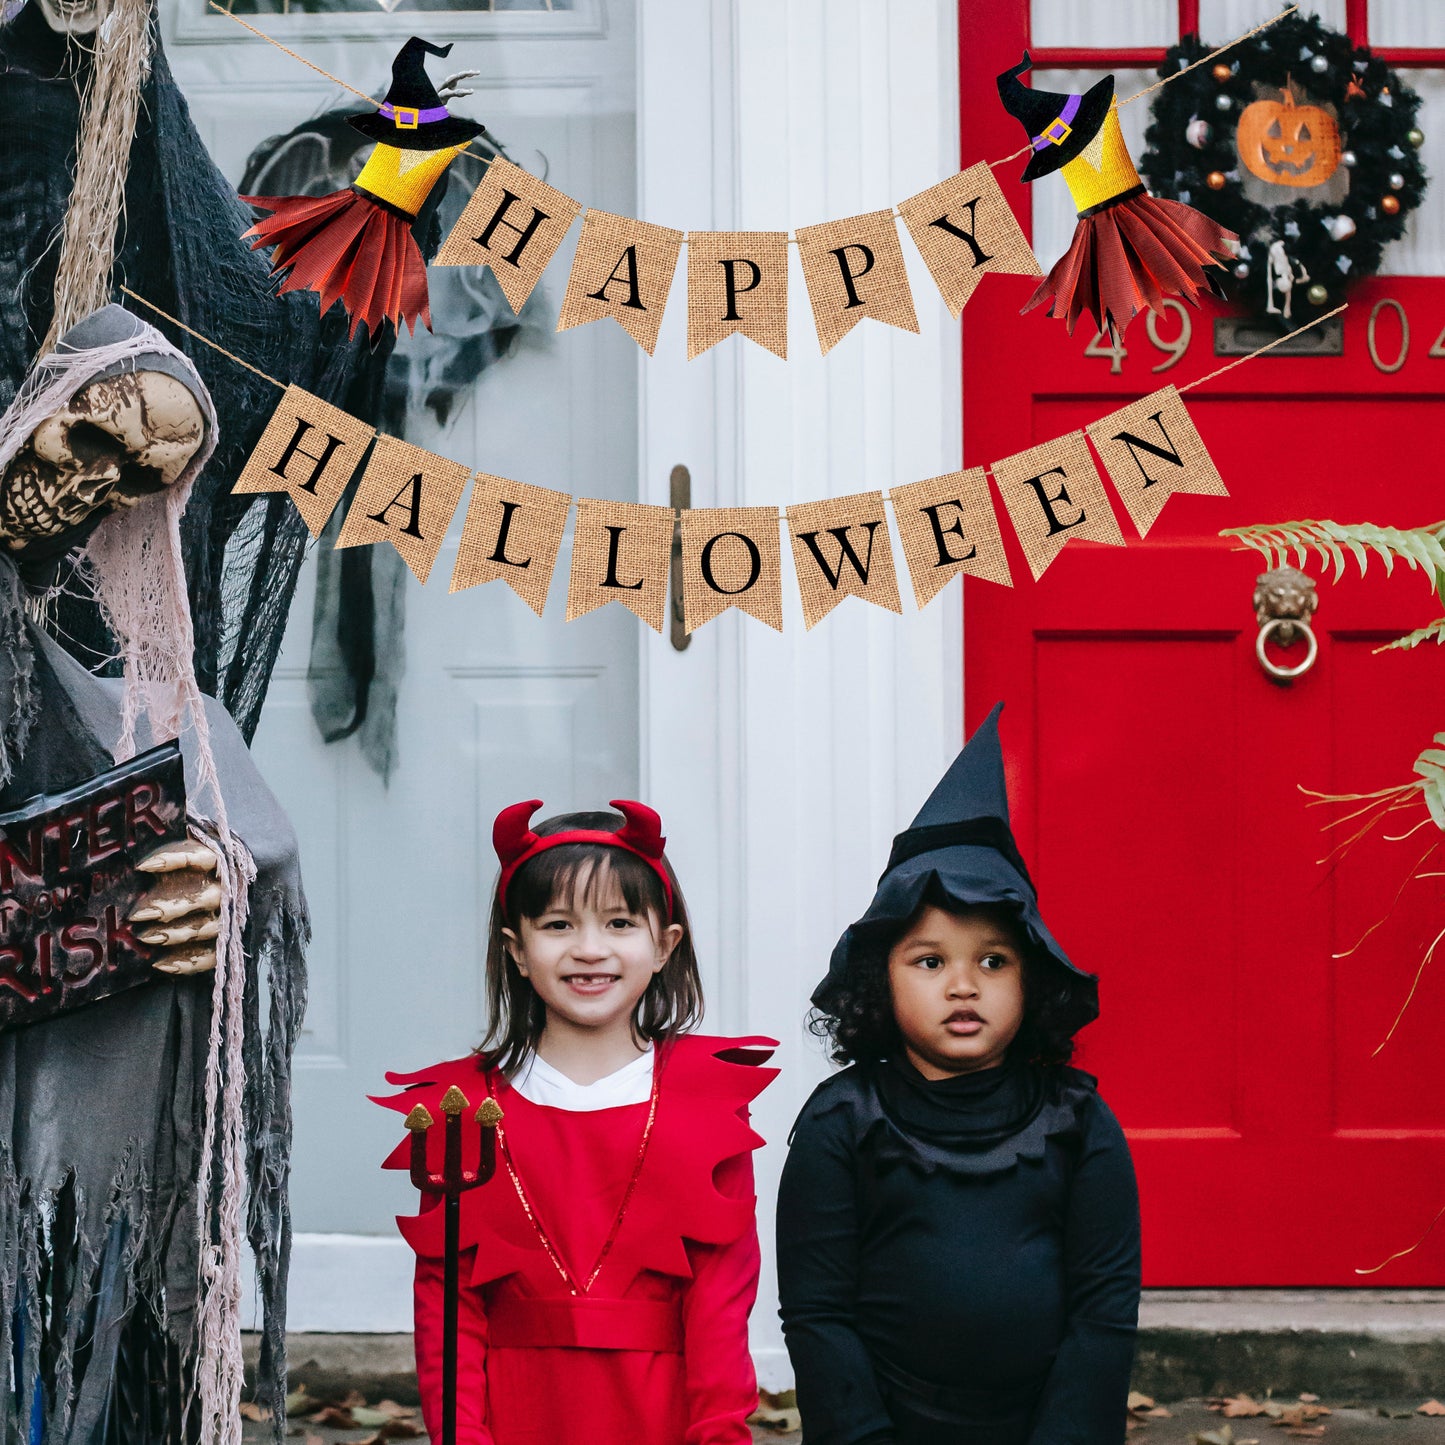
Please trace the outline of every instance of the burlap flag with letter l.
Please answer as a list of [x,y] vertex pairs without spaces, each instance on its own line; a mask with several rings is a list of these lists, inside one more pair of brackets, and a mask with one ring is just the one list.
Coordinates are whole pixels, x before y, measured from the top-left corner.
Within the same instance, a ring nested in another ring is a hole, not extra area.
[[999,526],[987,485],[985,468],[979,467],[889,489],[890,499],[919,610],[932,600],[953,576],[963,573],[1008,586],[1012,584]]
[[687,290],[688,306],[688,357],[690,361],[728,336],[739,333],[785,360],[787,353],[788,237],[786,232],[695,232],[688,232]]
[[569,622],[610,602],[619,602],[660,634],[665,624],[675,515],[671,508],[637,503],[578,498],[566,618]]
[[289,385],[232,489],[233,493],[250,494],[283,491],[289,494],[313,537],[319,537],[376,431],[371,426],[294,385]]
[[572,501],[571,495],[487,474],[479,474],[474,485],[449,589],[450,593],[495,580],[503,580],[541,618]]
[[879,211],[797,230],[800,257],[822,353],[827,354],[865,315],[916,334],[919,329],[894,218],[890,211]]
[[654,352],[684,233],[638,220],[587,209],[557,324],[557,332],[612,316],[650,356]]
[[895,612],[902,612],[882,494],[875,491],[787,507],[787,516],[798,583],[803,607],[805,628],[810,629],[849,595]]
[[1228,496],[1227,489],[1175,386],[1170,385],[1085,427],[1141,537],[1146,536],[1171,494],[1182,493]]
[[783,630],[780,521],[776,507],[690,509],[681,513],[681,530],[685,629],[689,633],[734,606],[779,631]]

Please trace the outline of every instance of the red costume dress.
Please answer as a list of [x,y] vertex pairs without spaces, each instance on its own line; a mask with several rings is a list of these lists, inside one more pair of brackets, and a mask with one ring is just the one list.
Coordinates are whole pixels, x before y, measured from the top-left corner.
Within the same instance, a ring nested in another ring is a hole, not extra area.
[[[461,1198],[462,1281],[456,1445],[750,1445],[747,1419],[758,1399],[746,1328],[759,1273],[751,1151],[764,1141],[747,1124],[747,1106],[778,1072],[762,1066],[776,1045],[772,1039],[685,1036],[658,1052],[650,1101],[582,1113],[533,1103],[471,1056],[388,1078],[406,1091],[378,1101],[405,1114],[420,1102],[439,1118],[441,1096],[455,1083],[474,1107],[490,1094],[504,1111],[496,1175]],[[417,1253],[415,1343],[425,1423],[435,1439],[441,1422],[442,1210],[426,1207],[420,1215],[397,1219],[402,1233]],[[387,1158],[385,1168],[408,1168],[408,1142]],[[468,1129],[466,1167],[476,1164],[477,1135]],[[434,1130],[435,1160],[440,1167],[441,1130]]]

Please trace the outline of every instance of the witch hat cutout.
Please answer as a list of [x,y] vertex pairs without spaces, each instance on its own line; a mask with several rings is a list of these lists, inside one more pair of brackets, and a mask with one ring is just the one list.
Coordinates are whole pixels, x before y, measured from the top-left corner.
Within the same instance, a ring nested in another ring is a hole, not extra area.
[[1025,183],[1055,171],[1081,153],[1103,125],[1113,100],[1115,78],[1109,74],[1085,92],[1072,94],[1057,93],[1023,86],[1018,77],[1031,68],[1031,58],[1026,50],[1021,63],[997,76],[997,85],[1003,108],[1023,125],[1034,151],[1020,178]]
[[391,84],[379,111],[350,117],[348,123],[363,136],[407,150],[430,150],[467,142],[485,131],[481,124],[450,114],[424,69],[424,58],[428,54],[444,58],[449,55],[453,44],[440,45],[412,36],[393,60]]

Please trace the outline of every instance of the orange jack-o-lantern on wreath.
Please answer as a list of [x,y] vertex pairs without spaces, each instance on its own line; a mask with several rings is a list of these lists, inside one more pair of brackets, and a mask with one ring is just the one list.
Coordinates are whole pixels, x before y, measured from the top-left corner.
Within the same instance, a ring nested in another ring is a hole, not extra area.
[[1339,129],[1331,108],[1301,103],[1291,82],[1278,92],[1278,99],[1259,99],[1249,105],[1241,112],[1236,131],[1236,146],[1241,164],[1250,172],[1266,182],[1291,187],[1315,187],[1328,181],[1339,167],[1341,151]]

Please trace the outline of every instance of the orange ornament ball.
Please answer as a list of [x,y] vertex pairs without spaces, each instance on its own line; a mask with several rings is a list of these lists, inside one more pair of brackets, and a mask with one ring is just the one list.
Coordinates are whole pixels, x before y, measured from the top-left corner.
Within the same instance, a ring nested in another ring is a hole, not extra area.
[[1219,83],[1225,83],[1231,78],[1232,72],[1231,68],[1228,64],[1220,62],[1214,65],[1212,69],[1213,78]]
[[1396,196],[1388,195],[1381,199],[1381,209],[1388,215],[1395,216],[1400,210],[1400,201]]
[[1218,171],[1213,171],[1208,174],[1206,178],[1206,184],[1211,190],[1218,191],[1223,189],[1226,183],[1226,178],[1224,174]]

